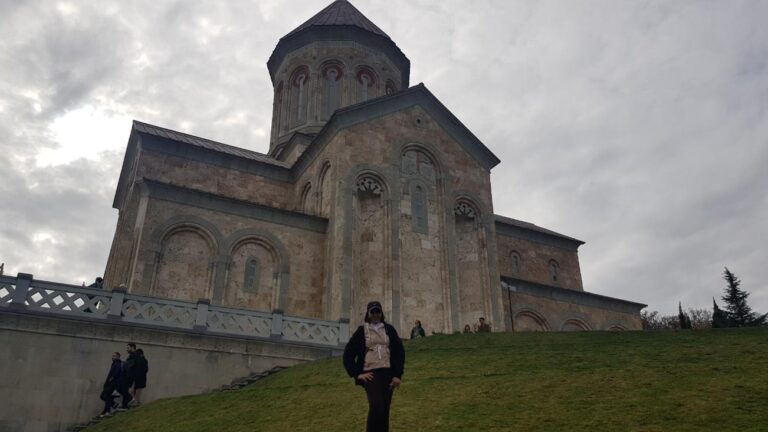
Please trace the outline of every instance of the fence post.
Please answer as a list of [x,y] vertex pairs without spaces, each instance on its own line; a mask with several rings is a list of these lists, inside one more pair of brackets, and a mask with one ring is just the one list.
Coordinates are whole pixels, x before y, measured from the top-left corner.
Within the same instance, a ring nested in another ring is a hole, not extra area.
[[17,278],[15,290],[12,297],[9,307],[13,309],[26,309],[26,301],[29,287],[33,279],[33,275],[25,273],[17,273]]
[[193,326],[193,330],[202,332],[207,329],[207,320],[210,302],[210,299],[200,298],[197,303],[197,309],[195,325]]
[[339,321],[339,344],[346,344],[349,338],[349,324],[350,320],[347,318],[341,318]]
[[270,338],[275,339],[282,339],[283,315],[283,311],[279,309],[274,309],[272,313],[272,318],[271,327]]
[[110,298],[110,303],[109,310],[107,316],[107,320],[121,320],[122,316],[122,310],[126,292],[127,292],[125,285],[120,285],[119,287],[113,288],[111,297]]

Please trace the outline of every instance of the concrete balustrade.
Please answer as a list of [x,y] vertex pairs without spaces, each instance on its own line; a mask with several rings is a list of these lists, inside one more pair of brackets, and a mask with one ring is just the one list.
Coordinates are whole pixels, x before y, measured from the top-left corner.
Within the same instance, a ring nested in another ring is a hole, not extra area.
[[281,310],[265,312],[231,308],[212,305],[208,299],[200,299],[197,303],[129,294],[124,288],[116,288],[110,291],[52,282],[35,280],[32,274],[19,273],[16,277],[0,276],[0,308],[8,307],[14,310],[98,320],[105,320],[163,328],[183,329],[197,332],[263,338],[278,342],[284,340],[296,343],[337,347],[346,343],[349,334],[348,321],[329,321],[285,316]]

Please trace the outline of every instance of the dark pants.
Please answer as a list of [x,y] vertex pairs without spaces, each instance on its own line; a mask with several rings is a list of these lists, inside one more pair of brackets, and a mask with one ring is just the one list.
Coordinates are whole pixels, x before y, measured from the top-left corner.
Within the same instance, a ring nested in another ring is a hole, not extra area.
[[389,369],[378,369],[373,371],[374,375],[373,380],[364,384],[369,404],[369,410],[367,420],[367,432],[389,432],[389,414],[393,391],[390,387],[392,376]]
[[122,407],[127,409],[128,403],[134,398],[130,394],[129,390],[131,385],[132,385],[132,381],[128,381],[126,380],[121,383],[117,388],[118,393],[122,396]]
[[114,386],[110,385],[105,385],[101,394],[101,398],[104,402],[104,408],[101,414],[105,414],[110,412],[114,404],[114,400],[115,396],[113,396]]

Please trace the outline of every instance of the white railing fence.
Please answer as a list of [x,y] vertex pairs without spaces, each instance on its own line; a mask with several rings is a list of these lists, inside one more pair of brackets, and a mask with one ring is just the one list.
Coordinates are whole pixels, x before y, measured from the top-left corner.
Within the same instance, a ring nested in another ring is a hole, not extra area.
[[209,300],[201,299],[196,303],[128,294],[124,289],[117,288],[110,291],[94,288],[35,280],[31,274],[19,273],[16,277],[0,276],[0,310],[29,311],[104,321],[131,323],[166,328],[184,329],[204,333],[261,338],[280,341],[337,347],[346,343],[349,336],[348,320],[328,321],[286,316],[279,309],[270,313],[210,305]]

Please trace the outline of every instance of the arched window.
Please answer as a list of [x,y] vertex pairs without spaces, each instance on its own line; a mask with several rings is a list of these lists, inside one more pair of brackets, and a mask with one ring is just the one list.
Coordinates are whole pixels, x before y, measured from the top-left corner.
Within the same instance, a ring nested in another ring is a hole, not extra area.
[[411,202],[412,224],[413,231],[424,234],[428,234],[427,198],[424,190],[422,186],[416,185],[413,189],[411,196]]
[[252,257],[247,260],[245,268],[245,275],[243,287],[243,291],[253,293],[258,292],[259,272],[259,264],[257,258]]
[[292,89],[292,94],[291,117],[293,120],[293,126],[303,125],[306,121],[307,115],[307,106],[309,73],[308,69],[304,66],[297,69],[293,74],[291,79]]
[[324,100],[323,119],[328,120],[335,110],[339,108],[341,97],[341,80],[343,73],[341,66],[334,64],[330,64],[323,67],[322,74],[324,82]]
[[549,270],[552,283],[553,282],[557,282],[559,278],[559,264],[554,260],[550,260],[549,263]]
[[520,254],[516,251],[512,250],[510,254],[511,264],[511,268],[512,274],[517,275],[520,273],[521,267],[521,259]]
[[432,181],[435,181],[435,167],[429,156],[422,152],[414,149],[410,149],[405,152],[402,157],[401,170],[404,174],[413,175],[420,175]]
[[281,125],[282,108],[283,92],[283,83],[282,81],[276,86],[274,95],[273,118],[273,130],[279,132]]
[[387,80],[386,82],[385,89],[385,94],[387,95],[391,95],[393,94],[397,91],[395,83],[391,80]]
[[366,67],[363,67],[358,70],[357,75],[357,80],[359,84],[360,88],[360,97],[359,101],[361,102],[365,101],[374,96],[372,89],[376,83],[375,75],[372,70]]

